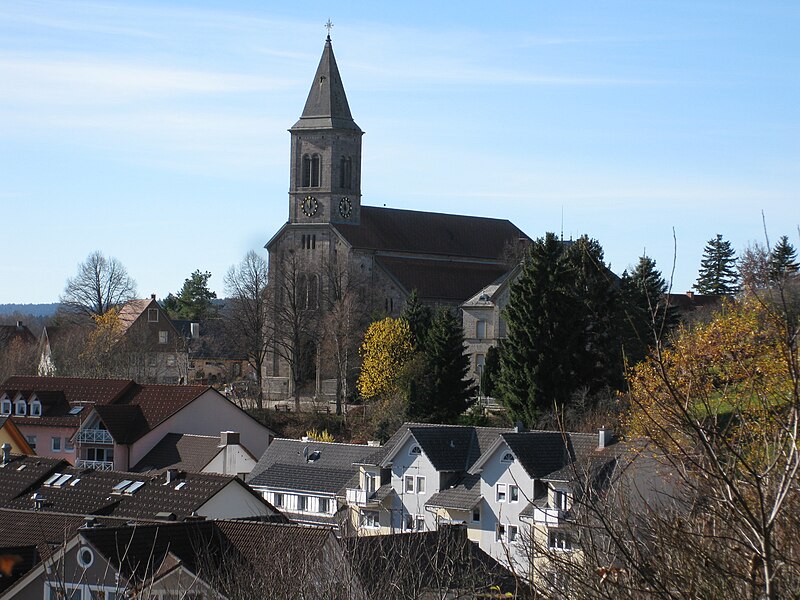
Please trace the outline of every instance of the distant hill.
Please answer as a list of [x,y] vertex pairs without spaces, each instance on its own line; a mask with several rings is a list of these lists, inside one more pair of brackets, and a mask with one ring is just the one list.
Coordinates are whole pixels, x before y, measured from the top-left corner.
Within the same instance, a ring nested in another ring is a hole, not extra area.
[[51,316],[55,314],[59,306],[59,303],[51,303],[47,304],[0,304],[0,315],[7,315],[15,313],[19,313],[23,315],[30,315],[36,317],[40,317]]

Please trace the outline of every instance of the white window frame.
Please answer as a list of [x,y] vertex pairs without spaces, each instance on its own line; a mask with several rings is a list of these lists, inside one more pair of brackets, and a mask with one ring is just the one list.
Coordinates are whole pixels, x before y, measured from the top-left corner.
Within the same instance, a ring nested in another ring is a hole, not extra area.
[[518,525],[508,524],[506,526],[506,532],[508,543],[513,544],[517,543],[519,536]]
[[4,415],[11,415],[13,408],[13,402],[9,399],[3,399],[0,405],[0,413]]
[[564,511],[568,509],[568,492],[564,490],[560,489],[553,489],[553,508],[555,509]]
[[407,494],[411,494],[415,493],[415,487],[414,476],[410,475],[405,475],[403,481],[403,491]]
[[308,499],[306,495],[297,494],[296,510],[299,512],[306,512],[308,505]]
[[506,532],[506,524],[498,522],[495,529],[495,542],[501,542],[505,540]]
[[278,507],[282,507],[284,504],[284,494],[279,492],[272,492],[272,502],[273,506]]
[[512,484],[508,485],[508,502],[513,503],[518,503],[519,501],[520,493],[519,486]]
[[568,533],[560,530],[550,529],[548,532],[548,549],[553,550],[567,552],[572,551],[572,544]]
[[60,436],[52,436],[51,439],[51,450],[54,452],[60,452],[62,451],[62,447],[61,438]]
[[366,510],[361,512],[361,527],[364,528],[375,529],[380,528],[380,516],[378,511],[370,510]]
[[426,490],[426,476],[417,476],[415,482],[415,493],[420,494],[424,494]]
[[507,494],[507,485],[503,483],[498,483],[496,486],[496,501],[499,503],[505,503],[508,497]]
[[420,446],[415,444],[409,450],[409,455],[412,456],[420,456],[422,453]]
[[27,402],[23,399],[18,399],[15,403],[15,409],[14,414],[18,416],[27,416]]
[[318,513],[329,514],[330,510],[330,498],[324,497],[320,497],[318,500]]
[[[481,519],[481,509],[480,505],[476,505],[472,510],[472,522],[475,523],[480,523]],[[477,514],[477,519],[476,517]]]
[[30,416],[35,417],[42,417],[42,406],[40,401],[37,399],[31,402],[30,407]]
[[414,530],[418,532],[422,532],[426,530],[425,527],[425,519],[423,515],[416,514],[414,517],[414,524],[415,528]]
[[169,334],[168,330],[159,330],[159,338],[158,343],[161,344],[167,344],[169,339]]
[[516,460],[512,452],[507,452],[505,453],[504,453],[501,459],[502,464],[503,463],[512,463]]

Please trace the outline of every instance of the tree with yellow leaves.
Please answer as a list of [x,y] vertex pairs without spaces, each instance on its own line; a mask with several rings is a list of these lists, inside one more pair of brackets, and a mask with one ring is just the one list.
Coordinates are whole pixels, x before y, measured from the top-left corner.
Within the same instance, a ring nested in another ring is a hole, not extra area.
[[388,317],[370,324],[359,351],[363,363],[358,381],[358,391],[363,398],[380,398],[397,391],[398,380],[414,351],[411,332],[408,323],[402,319]]

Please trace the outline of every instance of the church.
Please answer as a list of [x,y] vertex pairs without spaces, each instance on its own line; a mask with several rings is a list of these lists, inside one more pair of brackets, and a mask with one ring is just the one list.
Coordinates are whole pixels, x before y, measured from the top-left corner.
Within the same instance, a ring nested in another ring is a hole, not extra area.
[[348,287],[358,288],[357,308],[368,321],[401,314],[406,299],[415,289],[423,304],[457,307],[490,284],[503,278],[515,266],[520,248],[529,238],[508,220],[386,208],[362,204],[361,165],[363,132],[353,119],[328,35],[302,114],[290,130],[291,142],[288,220],[265,246],[269,254],[269,286],[276,334],[265,364],[264,383],[266,396],[273,399],[291,396],[300,385],[304,395],[331,396],[352,388],[352,369],[341,365],[342,344],[353,343],[333,333],[337,340],[332,349],[324,340],[332,335],[331,315],[346,298]]

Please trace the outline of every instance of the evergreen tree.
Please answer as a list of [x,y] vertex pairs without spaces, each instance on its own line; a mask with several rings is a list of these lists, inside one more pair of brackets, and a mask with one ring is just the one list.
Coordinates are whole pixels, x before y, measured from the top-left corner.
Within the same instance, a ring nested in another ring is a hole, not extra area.
[[177,295],[169,294],[163,302],[163,306],[171,318],[195,321],[202,321],[217,316],[218,310],[211,301],[217,297],[215,293],[208,288],[208,282],[211,276],[211,272],[203,272],[196,270],[185,281],[182,288]]
[[704,250],[696,286],[697,291],[701,294],[728,295],[735,294],[738,290],[738,278],[736,254],[729,241],[723,239],[722,234],[717,234],[715,238],[710,239]]
[[800,266],[797,261],[797,252],[793,245],[789,242],[788,237],[784,235],[779,240],[770,253],[769,262],[770,277],[772,281],[782,281],[797,274]]
[[424,345],[432,319],[432,313],[430,307],[426,306],[421,303],[416,289],[414,289],[408,297],[406,301],[404,309],[401,316],[408,324],[412,335],[412,342],[416,350],[424,350]]
[[493,397],[496,387],[497,378],[500,371],[500,352],[497,347],[491,346],[486,353],[484,367],[480,377],[481,394],[485,396]]
[[576,390],[583,389],[593,391],[609,385],[618,387],[622,380],[621,355],[619,351],[618,324],[614,314],[616,293],[599,244],[585,236],[571,244],[564,244],[551,232],[531,244],[519,278],[511,285],[509,302],[504,312],[508,334],[500,353],[501,368],[497,384],[498,395],[509,411],[512,418],[531,424],[545,411],[567,404]]
[[412,377],[409,393],[409,416],[413,419],[444,423],[455,422],[458,418],[474,401],[475,388],[470,381],[465,378],[469,368],[469,358],[465,353],[464,335],[461,323],[449,309],[443,307],[434,315],[425,343],[424,359],[425,377],[421,380]]
[[667,303],[667,285],[654,260],[645,255],[639,258],[639,262],[629,274],[626,270],[622,275],[620,287],[622,300],[621,306],[622,310],[623,341],[626,360],[630,366],[639,362],[646,356],[649,347],[665,337],[678,323],[677,311]]

